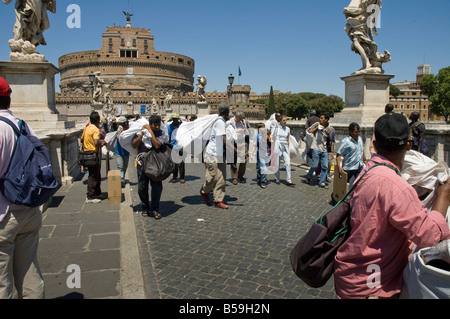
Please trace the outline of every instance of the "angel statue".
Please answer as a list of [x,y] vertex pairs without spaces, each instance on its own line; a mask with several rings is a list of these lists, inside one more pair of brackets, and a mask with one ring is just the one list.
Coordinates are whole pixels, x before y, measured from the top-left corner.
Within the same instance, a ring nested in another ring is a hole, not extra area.
[[[36,47],[40,45],[45,45],[47,44],[43,35],[44,31],[50,28],[49,18],[48,20],[47,10],[53,13],[56,13],[56,0],[16,0],[15,6],[16,14],[16,20],[13,32],[15,38],[8,41],[11,49],[11,60],[21,60],[44,61],[45,57],[36,52]],[[9,4],[13,0],[3,0],[4,4]]]
[[353,51],[361,56],[363,67],[353,74],[365,74],[369,73],[374,74],[383,74],[382,64],[391,61],[391,56],[388,51],[384,51],[384,55],[378,52],[378,47],[374,40],[374,34],[378,35],[375,22],[374,21],[382,7],[382,0],[352,0],[349,6],[344,9],[344,15],[346,16],[347,22],[345,30],[352,42],[351,50]]
[[207,84],[207,80],[206,76],[197,75],[197,93],[199,100],[199,102],[206,102],[205,91],[206,86]]

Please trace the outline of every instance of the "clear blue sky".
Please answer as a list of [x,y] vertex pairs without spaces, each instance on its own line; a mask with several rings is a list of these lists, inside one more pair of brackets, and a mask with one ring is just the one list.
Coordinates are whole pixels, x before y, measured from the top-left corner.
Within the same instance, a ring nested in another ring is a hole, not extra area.
[[[270,87],[285,92],[318,92],[328,94],[335,94],[344,98],[344,83],[339,79],[361,68],[361,58],[350,50],[351,43],[344,30],[346,21],[342,11],[351,0],[283,0],[277,1],[257,0],[130,0],[130,11],[134,14],[131,25],[150,29],[155,37],[155,50],[187,55],[196,61],[195,75],[206,75],[208,79],[207,91],[225,92],[228,82],[227,77],[232,72],[236,77],[235,83],[249,84],[256,93],[269,92]],[[386,73],[395,75],[394,82],[414,80],[417,68],[421,63],[431,64],[434,75],[442,68],[450,65],[450,1],[446,0],[384,0],[379,34],[376,38],[380,53],[388,49],[392,55],[392,61],[384,66]],[[38,47],[38,51],[46,56],[48,61],[58,66],[58,58],[66,53],[99,49],[101,45],[101,35],[107,26],[125,25],[126,20],[122,11],[128,11],[128,0],[93,1],[89,0],[57,0],[57,14],[49,13],[51,28],[44,33],[48,45]],[[13,1],[9,6],[0,1],[0,60],[10,60],[8,41],[11,37],[15,18]],[[78,4],[81,8],[81,29],[71,29],[67,27],[66,21],[70,14],[66,12],[69,4]],[[242,71],[240,80],[237,76],[239,65]]]

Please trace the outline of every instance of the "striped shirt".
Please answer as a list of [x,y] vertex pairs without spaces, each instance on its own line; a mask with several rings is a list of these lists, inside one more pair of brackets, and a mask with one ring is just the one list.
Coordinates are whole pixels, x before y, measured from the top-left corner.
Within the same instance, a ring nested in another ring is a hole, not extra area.
[[344,171],[358,170],[359,168],[364,166],[363,156],[364,148],[362,139],[359,135],[357,143],[351,136],[347,136],[347,137],[343,139],[337,152],[337,154],[343,158],[342,165]]

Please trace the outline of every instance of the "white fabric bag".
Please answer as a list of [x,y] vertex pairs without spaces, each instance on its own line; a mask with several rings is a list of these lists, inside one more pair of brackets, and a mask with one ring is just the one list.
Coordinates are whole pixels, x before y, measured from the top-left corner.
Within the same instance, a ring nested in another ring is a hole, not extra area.
[[[404,286],[400,299],[450,299],[450,269],[439,268],[429,264],[430,260],[439,260],[442,262],[446,262],[450,265],[450,240],[446,240],[432,247],[426,248],[416,251],[412,254],[408,263],[403,272]],[[449,176],[449,168],[445,162],[437,163],[430,158],[416,151],[408,151],[406,155],[402,171],[402,176],[408,183],[414,187],[420,196],[426,196],[422,201],[423,205],[429,210],[434,206],[437,196],[437,189],[441,184],[445,183]],[[447,222],[449,222],[450,208],[447,212]]]
[[212,127],[218,118],[219,116],[215,114],[198,118],[198,119],[192,122],[183,122],[178,129],[176,137],[177,142],[179,147],[187,151],[191,151],[194,156],[198,156],[202,153],[204,148],[210,137]]

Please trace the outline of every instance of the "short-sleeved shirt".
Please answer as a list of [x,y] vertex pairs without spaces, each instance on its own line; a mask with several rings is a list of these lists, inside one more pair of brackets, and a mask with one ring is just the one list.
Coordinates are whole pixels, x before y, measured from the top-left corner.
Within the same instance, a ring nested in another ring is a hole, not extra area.
[[363,157],[364,147],[362,139],[359,135],[357,143],[351,136],[347,136],[347,137],[343,139],[341,143],[337,152],[337,154],[343,157],[342,163],[342,167],[344,171],[357,170],[364,165]]
[[223,136],[226,136],[226,124],[225,120],[221,117],[219,117],[213,125],[211,132],[211,136],[208,144],[206,148],[206,153],[207,153],[213,156],[223,156]]
[[[115,149],[115,153],[121,156],[127,156],[131,154],[125,149],[121,146],[119,140],[117,140]],[[118,136],[119,132],[118,133],[117,131],[116,136]]]
[[[411,242],[415,244],[420,248],[431,247],[439,242],[450,238],[450,231],[449,226],[442,214],[436,211],[427,212],[413,187],[392,169],[384,166],[379,166],[370,171],[361,181],[353,192],[350,204],[352,209],[351,216],[351,232],[350,236],[339,249],[335,258],[334,269],[335,287],[337,295],[341,298],[364,298],[369,296],[390,297],[401,292],[403,285],[403,271],[411,251]],[[395,165],[383,156],[375,154],[361,175],[376,164],[382,164]],[[379,267],[380,274],[380,285],[368,286],[372,276],[371,266]]]
[[85,128],[82,135],[83,145],[83,146],[84,151],[90,151],[97,152],[98,150],[98,145],[95,144],[94,140],[99,140],[100,138],[100,131],[98,127],[92,124],[91,124]]

